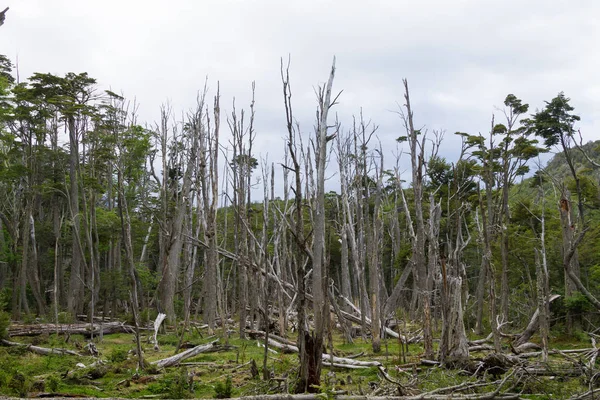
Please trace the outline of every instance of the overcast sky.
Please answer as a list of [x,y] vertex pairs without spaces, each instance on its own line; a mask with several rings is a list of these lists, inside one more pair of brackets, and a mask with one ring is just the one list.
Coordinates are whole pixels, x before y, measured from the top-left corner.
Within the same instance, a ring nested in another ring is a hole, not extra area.
[[190,109],[207,76],[212,90],[220,81],[223,109],[230,112],[233,95],[239,108],[248,104],[252,80],[256,82],[256,156],[269,156],[270,161],[280,162],[284,143],[285,126],[279,69],[281,57],[291,56],[291,74],[295,112],[305,135],[311,134],[316,104],[314,87],[326,81],[333,56],[337,56],[337,73],[333,90],[344,90],[336,110],[343,125],[349,126],[351,115],[361,111],[380,126],[378,134],[384,148],[394,149],[396,138],[402,134],[402,124],[394,112],[402,101],[402,78],[408,78],[417,125],[433,130],[447,130],[444,153],[451,161],[457,144],[452,135],[456,130],[472,133],[489,131],[490,119],[509,92],[515,94],[535,110],[563,90],[582,119],[579,127],[587,140],[600,138],[600,2],[595,0],[560,1],[552,0],[440,0],[436,1],[352,0],[172,0],[168,1],[15,0],[0,0],[0,9],[10,6],[4,25],[0,29],[0,52],[19,64],[21,80],[36,72],[86,72],[98,80],[99,88],[121,92],[140,103],[140,119],[152,123],[158,119],[160,104],[169,101],[177,111]]

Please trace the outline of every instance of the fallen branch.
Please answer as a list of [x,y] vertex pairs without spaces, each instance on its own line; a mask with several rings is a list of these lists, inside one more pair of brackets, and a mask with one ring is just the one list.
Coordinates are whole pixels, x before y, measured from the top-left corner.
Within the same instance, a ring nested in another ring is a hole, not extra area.
[[[333,367],[344,368],[357,368],[382,367],[382,364],[378,361],[365,361],[348,358],[339,357],[328,354],[322,354],[322,358],[324,362],[324,366],[331,365],[333,362]],[[285,353],[298,353],[299,351],[297,346],[285,343],[281,343],[269,337],[268,342],[269,346],[276,348]]]
[[217,340],[203,345],[199,345],[193,348],[187,350],[183,352],[170,357],[152,362],[155,365],[159,368],[164,368],[172,366],[177,365],[182,361],[189,358],[193,357],[199,354],[208,352],[217,351],[221,349],[215,344],[219,341]]
[[[538,307],[534,313],[529,322],[527,327],[522,333],[518,335],[512,345],[513,345],[518,352],[518,348],[528,342],[531,337],[536,333],[539,328],[539,316],[540,312]],[[560,297],[560,295],[554,294],[548,299],[548,304]]]
[[118,333],[134,333],[134,327],[120,322],[108,322],[99,324],[80,323],[76,324],[55,324],[51,323],[45,324],[21,325],[11,325],[8,331],[9,337],[22,336],[38,336],[42,334],[51,334],[56,333],[70,335],[80,334],[86,337],[96,336],[101,334],[104,335]]
[[[521,398],[519,394],[500,394],[493,392],[488,393],[467,395],[455,395],[451,394],[447,395],[425,394],[414,396],[377,396],[355,395],[337,395],[333,398],[339,400],[485,400],[489,399],[500,400],[509,400]],[[273,395],[263,395],[239,397],[237,400],[323,400],[323,394],[298,394],[294,395],[288,394],[275,394]]]
[[60,348],[47,348],[26,344],[14,342],[3,339],[1,341],[2,345],[17,347],[25,347],[27,350],[37,354],[44,355],[58,354],[63,355],[72,355],[81,357],[82,355],[74,351],[66,349]]

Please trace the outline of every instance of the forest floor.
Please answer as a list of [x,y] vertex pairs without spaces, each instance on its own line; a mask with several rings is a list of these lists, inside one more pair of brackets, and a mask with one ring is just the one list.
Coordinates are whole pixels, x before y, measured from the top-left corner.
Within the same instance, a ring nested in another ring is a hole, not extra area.
[[[177,366],[158,368],[152,363],[173,355],[180,337],[174,333],[158,334],[159,351],[155,351],[149,335],[143,334],[144,359],[147,367],[144,371],[138,371],[134,335],[125,333],[110,334],[94,340],[99,355],[95,357],[89,355],[36,354],[25,346],[0,346],[0,396],[33,397],[170,398],[220,398],[292,393],[298,365],[298,354],[287,354],[275,349],[270,349],[267,360],[268,380],[264,380],[262,368],[265,350],[262,346],[263,339],[239,339],[236,332],[226,343],[220,336],[209,336],[196,328],[184,336],[184,343],[190,347],[219,340],[219,346],[212,351],[185,360]],[[387,373],[387,378],[378,367],[352,368],[331,367],[327,362],[323,362],[322,381],[319,398],[327,399],[339,396],[379,396],[411,396],[424,399],[457,398],[508,398],[553,399],[570,398],[589,391],[596,383],[597,376],[586,373],[572,373],[587,364],[594,372],[596,357],[592,359],[593,365],[589,365],[589,352],[564,353],[564,349],[590,348],[590,341],[571,337],[553,337],[549,348],[556,349],[543,369],[555,373],[539,373],[537,369],[515,366],[501,372],[477,374],[422,363],[422,345],[417,343],[402,347],[397,339],[383,339],[381,353],[373,354],[370,342],[357,337],[353,344],[345,343],[341,336],[333,336],[334,354],[339,357],[380,362]],[[10,337],[11,341],[40,347],[69,349],[80,354],[84,354],[88,340],[83,335],[59,336],[51,333],[36,336]],[[474,362],[483,360],[490,351],[471,353]],[[287,339],[296,341],[291,333]],[[528,358],[527,365],[534,361]]]

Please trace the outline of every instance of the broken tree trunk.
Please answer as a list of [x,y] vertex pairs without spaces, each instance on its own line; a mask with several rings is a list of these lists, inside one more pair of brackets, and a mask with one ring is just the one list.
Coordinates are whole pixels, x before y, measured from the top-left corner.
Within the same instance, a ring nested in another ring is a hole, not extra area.
[[[383,365],[378,361],[365,361],[348,358],[337,357],[329,354],[322,354],[322,360],[327,363],[323,365],[331,365],[332,362],[334,367],[346,367],[350,368],[354,367],[358,368],[363,367],[380,367]],[[282,350],[285,353],[298,353],[298,347],[288,343],[282,343],[270,338],[268,340],[269,346]],[[252,331],[258,334],[261,332]]]
[[176,365],[182,361],[186,359],[190,358],[202,353],[214,351],[218,349],[217,345],[218,339],[207,344],[197,346],[175,355],[161,360],[154,361],[152,364],[156,365],[159,368],[164,368]]
[[[530,321],[527,327],[515,340],[512,345],[518,353],[519,351],[519,347],[525,345],[530,339],[539,329],[539,322],[540,310],[541,309],[537,308],[530,320]],[[554,294],[548,299],[548,304],[560,297],[560,295]]]
[[445,283],[444,292],[443,318],[442,337],[440,345],[440,361],[444,364],[459,364],[468,362],[469,356],[469,348],[464,326],[462,304],[461,294],[462,284],[462,279],[459,277],[448,277]]
[[30,351],[37,354],[42,355],[49,355],[53,354],[66,355],[82,356],[82,355],[74,351],[66,349],[60,348],[46,348],[32,345],[28,344],[24,344],[10,341],[3,339],[0,342],[1,343],[6,346],[21,347],[26,347]]
[[134,333],[134,327],[120,322],[108,322],[100,325],[87,323],[73,324],[51,324],[17,325],[12,325],[7,332],[10,337],[21,336],[38,336],[44,334],[52,334],[57,332],[61,334],[66,334],[71,335],[80,334],[86,337],[96,336],[100,334],[129,333]]

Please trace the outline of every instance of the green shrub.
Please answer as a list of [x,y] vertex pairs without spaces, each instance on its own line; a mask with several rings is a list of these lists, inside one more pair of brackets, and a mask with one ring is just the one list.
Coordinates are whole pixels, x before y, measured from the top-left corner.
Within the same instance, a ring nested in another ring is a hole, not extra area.
[[67,324],[72,323],[74,322],[74,318],[72,314],[67,312],[59,312],[58,315],[58,322],[62,324]]
[[156,375],[160,373],[160,370],[155,364],[145,363],[144,368],[144,372],[150,375]]
[[29,389],[29,383],[25,375],[18,371],[13,374],[8,383],[8,388],[16,395],[20,397],[26,397]]
[[217,382],[214,389],[215,393],[214,398],[221,399],[227,398],[231,398],[233,390],[231,377],[229,376],[228,375],[224,383],[222,382]]
[[120,349],[113,349],[108,355],[108,360],[113,363],[119,363],[124,361],[127,360],[128,354],[126,350]]
[[61,382],[61,378],[56,374],[50,374],[46,379],[46,386],[51,393],[53,393],[57,392]]
[[570,312],[576,314],[581,314],[587,312],[591,309],[591,305],[588,299],[581,292],[577,291],[570,296],[566,297],[564,301],[565,308]]
[[165,398],[174,398],[178,399],[189,398],[191,397],[190,387],[188,379],[187,369],[182,367],[179,371],[167,374],[161,379],[148,385],[148,390],[152,393],[165,395]]
[[10,325],[11,321],[10,320],[10,316],[7,312],[3,311],[0,311],[0,339],[5,339],[8,335],[8,329]]
[[8,376],[6,372],[2,370],[0,370],[0,393],[2,393],[1,389],[6,387],[9,381]]

